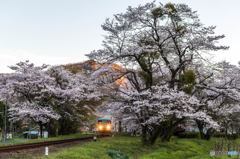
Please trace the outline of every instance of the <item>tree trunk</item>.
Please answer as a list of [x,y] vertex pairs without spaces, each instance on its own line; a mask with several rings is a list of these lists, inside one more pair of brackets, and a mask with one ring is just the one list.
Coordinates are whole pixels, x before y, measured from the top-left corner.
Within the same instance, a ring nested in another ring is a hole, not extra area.
[[43,138],[43,126],[42,122],[39,122],[40,132],[40,138]]
[[161,128],[160,127],[156,127],[150,138],[150,142],[152,146],[154,143],[155,143],[161,132]]
[[198,120],[195,120],[199,130],[200,138],[201,139],[205,139],[205,135],[203,130],[204,128],[204,123]]
[[207,133],[204,133],[204,122],[197,120],[196,121],[199,131],[201,140],[202,139],[205,140],[210,140],[214,132],[214,129],[210,128],[205,132]]
[[174,133],[174,131],[178,125],[178,124],[182,122],[185,118],[177,119],[175,117],[171,117],[173,118],[169,121],[162,124],[161,139],[164,142],[169,142]]
[[164,142],[169,142],[171,138],[173,133],[173,129],[175,129],[171,126],[166,126],[168,127],[165,127],[161,130],[163,130],[161,136],[161,141]]
[[206,133],[205,136],[205,140],[210,140],[214,132],[214,130],[215,129],[209,128]]
[[148,144],[148,138],[147,135],[148,137],[147,130],[147,126],[142,126],[142,143],[145,144],[143,145]]
[[118,125],[118,133],[122,133],[122,124],[121,120],[119,120]]

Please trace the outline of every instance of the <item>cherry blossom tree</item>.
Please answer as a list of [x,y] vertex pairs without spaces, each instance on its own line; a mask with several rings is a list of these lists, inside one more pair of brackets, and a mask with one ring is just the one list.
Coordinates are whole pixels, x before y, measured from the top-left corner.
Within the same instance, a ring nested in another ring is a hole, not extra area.
[[54,104],[56,111],[62,116],[59,120],[59,133],[64,134],[72,132],[72,133],[76,131],[75,129],[77,129],[85,123],[90,117],[94,116],[97,106],[100,105],[102,95],[97,86],[95,82],[95,79],[91,79],[91,77],[88,77],[83,74],[74,74],[70,72],[63,67],[57,66],[58,67],[53,67],[48,70],[47,73],[50,77],[54,79],[55,84],[51,88],[53,92]]
[[10,67],[15,72],[7,76],[7,80],[1,89],[1,97],[3,101],[7,97],[9,97],[9,114],[10,120],[14,122],[28,119],[38,124],[40,128],[40,133],[42,137],[43,127],[47,126],[50,121],[55,121],[60,120],[77,118],[79,122],[84,119],[91,115],[94,111],[94,102],[99,101],[100,94],[97,90],[94,84],[93,80],[87,78],[80,74],[73,74],[66,70],[62,67],[49,67],[45,65],[40,66],[36,66],[28,61],[20,62],[15,65]]
[[[209,65],[204,66],[197,65],[195,71],[197,75],[197,80],[195,89],[193,93],[197,96],[201,104],[201,106],[197,109],[203,111],[214,119],[220,125],[219,130],[223,128],[225,121],[229,121],[231,120],[226,118],[233,116],[232,115],[238,113],[231,110],[238,110],[239,101],[240,97],[238,86],[239,77],[239,68],[224,61],[211,66]],[[199,129],[200,135],[202,139],[210,139],[214,132],[216,130],[208,124],[203,121],[195,119]]]
[[52,104],[52,92],[49,88],[54,82],[45,72],[48,66],[44,65],[38,67],[28,61],[24,62],[20,62],[15,65],[10,67],[15,73],[10,76],[12,80],[9,84],[13,92],[10,106],[9,111],[10,120],[14,122],[25,119],[30,119],[39,125],[40,129],[40,135],[42,138],[43,126],[52,118],[58,120],[60,117],[54,110],[51,106]]
[[108,18],[102,26],[103,30],[107,32],[103,44],[104,48],[90,53],[88,57],[104,63],[120,63],[125,68],[120,77],[125,77],[131,85],[131,89],[120,88],[118,96],[113,93],[112,97],[112,101],[118,103],[118,108],[127,119],[136,120],[141,127],[143,140],[144,143],[153,144],[159,134],[164,142],[169,140],[175,127],[185,119],[197,119],[209,123],[213,128],[218,126],[207,113],[198,109],[202,104],[193,92],[195,85],[194,80],[189,82],[183,78],[190,74],[195,74],[195,72],[189,73],[196,61],[202,61],[205,52],[229,49],[222,45],[218,45],[218,41],[224,37],[224,35],[216,35],[214,31],[216,27],[210,26],[206,26],[201,23],[196,12],[184,4],[176,4],[168,3],[164,5],[153,2],[133,8],[129,7],[125,13],[116,14],[112,19]]

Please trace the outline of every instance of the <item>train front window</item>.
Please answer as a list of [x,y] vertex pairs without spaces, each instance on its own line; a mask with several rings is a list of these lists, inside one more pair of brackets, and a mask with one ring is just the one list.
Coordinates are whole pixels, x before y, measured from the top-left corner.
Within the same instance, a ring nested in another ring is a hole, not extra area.
[[111,121],[107,120],[98,120],[98,123],[101,124],[111,124]]

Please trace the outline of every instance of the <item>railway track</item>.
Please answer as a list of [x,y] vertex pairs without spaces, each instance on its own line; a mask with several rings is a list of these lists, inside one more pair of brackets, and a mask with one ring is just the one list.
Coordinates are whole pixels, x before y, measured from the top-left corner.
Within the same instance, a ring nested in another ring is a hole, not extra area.
[[[0,147],[0,154],[2,153],[17,152],[15,151],[30,149],[43,147],[47,146],[58,145],[68,143],[79,141],[86,141],[93,140],[93,136],[94,138],[93,134],[92,136],[88,136],[79,138],[66,139],[62,140],[48,141],[36,143],[31,143],[15,145],[6,146]],[[108,135],[100,135],[102,136],[98,136],[98,138],[108,137]]]

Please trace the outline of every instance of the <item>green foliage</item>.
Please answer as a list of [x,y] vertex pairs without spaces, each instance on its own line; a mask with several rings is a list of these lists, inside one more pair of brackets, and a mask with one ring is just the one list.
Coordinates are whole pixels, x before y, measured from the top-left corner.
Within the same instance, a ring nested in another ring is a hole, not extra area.
[[181,33],[179,34],[184,35],[185,31],[186,31],[186,27],[181,25],[178,25],[175,30],[177,31],[175,32]]
[[163,15],[163,11],[161,7],[158,7],[153,10],[151,11],[153,12],[151,12],[154,18],[162,17]]
[[166,10],[167,9],[172,13],[177,12],[176,8],[175,8],[174,4],[170,3],[167,3],[165,6]]
[[146,82],[144,83],[149,83],[150,82],[150,78],[148,74],[147,73],[143,71],[139,71],[139,76]]
[[184,72],[185,73],[181,75],[181,80],[182,80],[184,84],[190,84],[194,83],[196,78],[195,74],[193,70],[188,70]]
[[180,85],[184,92],[188,93],[189,95],[192,91],[196,80],[196,76],[194,71],[192,70],[188,70],[186,71],[182,74],[181,74],[179,79],[180,81]]
[[238,138],[239,138],[239,134],[227,134],[227,135],[224,133],[216,132],[216,134],[215,132],[213,136],[217,138],[225,138],[230,140],[234,140]]
[[123,153],[119,151],[111,149],[107,151],[108,155],[113,159],[129,159],[129,157]]
[[[145,83],[146,85],[146,87],[151,87],[153,83],[153,78],[152,61],[153,61],[157,59],[159,59],[160,55],[156,52],[149,52],[151,53],[146,52],[146,53],[141,55],[141,56],[138,60],[139,66],[141,67],[141,71],[138,72],[139,75]],[[144,43],[146,44],[144,45],[151,45],[151,41],[149,41],[145,39],[141,42]]]
[[[141,149],[142,146],[140,138],[128,137],[121,137],[117,136],[119,137],[101,139],[96,142],[89,142],[84,144],[80,144],[68,149],[54,153],[51,154],[47,159],[111,159],[111,158],[108,154],[108,150],[112,149],[113,150],[120,150],[122,154],[124,154],[128,156],[130,156],[133,154],[138,153],[140,154],[143,149]],[[42,159],[46,159],[45,157],[40,158]]]

